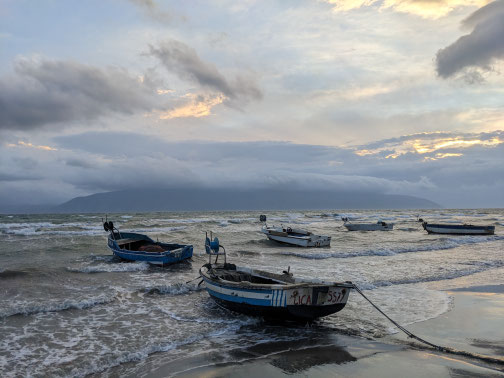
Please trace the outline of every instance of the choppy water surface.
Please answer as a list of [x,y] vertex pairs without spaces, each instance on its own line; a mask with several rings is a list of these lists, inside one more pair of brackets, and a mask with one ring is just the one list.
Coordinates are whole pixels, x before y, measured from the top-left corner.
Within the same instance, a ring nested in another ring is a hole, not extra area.
[[[324,318],[311,327],[292,326],[288,328],[265,324],[259,319],[230,313],[217,307],[196,281],[185,283],[198,276],[199,267],[207,261],[203,251],[204,232],[212,229],[228,252],[228,260],[239,265],[256,267],[279,272],[290,266],[294,275],[355,282],[393,318],[405,325],[435,317],[448,310],[451,302],[444,289],[471,285],[504,284],[504,210],[439,210],[423,211],[420,216],[429,221],[496,225],[496,236],[428,236],[416,221],[417,211],[348,211],[268,212],[268,223],[303,226],[314,232],[332,236],[331,248],[306,249],[284,246],[268,241],[260,232],[259,212],[167,213],[116,214],[111,217],[120,230],[141,232],[163,241],[193,243],[195,252],[192,261],[165,268],[153,267],[143,263],[126,263],[113,258],[106,245],[106,235],[101,226],[101,215],[89,214],[58,215],[0,216],[0,372],[2,376],[38,376],[104,374],[137,375],[168,361],[211,353],[219,357],[216,362],[240,361],[246,351],[265,342],[291,343],[309,339],[319,339],[330,333],[380,337],[395,331],[354,292],[346,308],[335,315]],[[341,215],[357,221],[386,221],[395,223],[394,232],[348,232],[342,226]]]

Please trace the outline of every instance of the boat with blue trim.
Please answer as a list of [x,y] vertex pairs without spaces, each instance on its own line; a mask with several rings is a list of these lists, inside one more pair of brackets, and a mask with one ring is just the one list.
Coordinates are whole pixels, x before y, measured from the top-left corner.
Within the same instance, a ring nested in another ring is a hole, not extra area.
[[[209,262],[200,269],[200,274],[205,284],[207,292],[217,304],[229,310],[245,314],[280,320],[309,321],[341,311],[345,306],[351,290],[355,286],[350,282],[330,282],[314,279],[308,279],[294,278],[289,269],[281,274],[272,273],[227,263],[225,250],[219,243],[219,239],[206,236],[205,247],[206,252],[209,256]],[[218,263],[218,257],[224,255],[224,263]],[[214,264],[211,261],[212,256],[216,256]]]
[[167,265],[177,263],[192,257],[193,253],[193,246],[189,245],[173,243],[166,243],[155,241],[146,235],[132,232],[121,232],[116,228],[111,221],[105,221],[103,225],[106,232],[109,232],[108,241],[108,246],[114,255],[124,260],[130,261],[143,262],[156,265]]
[[423,228],[430,234],[447,234],[470,235],[493,235],[495,231],[495,226],[481,226],[466,224],[461,225],[451,224],[435,224],[429,223],[424,221],[422,224]]

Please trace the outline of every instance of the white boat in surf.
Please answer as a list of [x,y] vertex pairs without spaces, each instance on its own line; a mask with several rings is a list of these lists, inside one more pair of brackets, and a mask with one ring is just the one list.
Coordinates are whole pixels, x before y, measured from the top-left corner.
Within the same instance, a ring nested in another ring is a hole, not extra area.
[[479,226],[467,224],[460,225],[452,224],[435,224],[429,223],[424,221],[422,224],[423,228],[430,234],[447,234],[470,235],[493,235],[495,231],[495,226]]
[[[261,230],[269,239],[281,243],[303,247],[323,247],[330,246],[331,236],[316,235],[306,230],[288,227],[269,226],[265,223]],[[261,215],[260,219],[262,222],[266,222],[266,215]]]
[[344,227],[349,231],[388,231],[393,230],[394,223],[388,223],[381,221],[376,222],[378,223],[352,223],[346,218],[342,218],[344,223]]

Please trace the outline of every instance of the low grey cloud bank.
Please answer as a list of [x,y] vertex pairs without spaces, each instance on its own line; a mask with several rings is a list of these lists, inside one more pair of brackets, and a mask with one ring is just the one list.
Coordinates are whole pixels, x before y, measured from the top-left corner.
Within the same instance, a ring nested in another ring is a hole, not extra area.
[[[75,196],[99,192],[150,187],[159,188],[200,188],[295,189],[349,191],[390,194],[404,194],[423,197],[449,207],[480,206],[503,206],[504,176],[504,132],[498,131],[490,133],[423,133],[385,140],[355,147],[333,147],[281,142],[170,142],[151,136],[129,133],[95,132],[58,137],[53,140],[54,152],[21,146],[2,148],[4,158],[0,166],[1,194],[5,199],[15,192],[20,199],[27,180],[39,180],[43,188],[54,196],[54,192],[60,193],[59,188],[52,192],[48,188],[51,181],[65,188],[65,196],[60,196],[60,203]],[[38,160],[36,171],[21,162],[20,157]],[[126,152],[124,144],[131,146]]]
[[[473,67],[487,70],[491,69],[491,65],[494,60],[504,58],[504,0],[497,0],[477,10],[462,22],[464,28],[472,28],[471,33],[461,37],[452,44],[438,51],[436,57],[436,66],[437,72],[440,77],[447,78],[465,69]],[[477,74],[473,72],[468,73],[474,79]]]
[[7,129],[29,130],[48,124],[54,124],[79,120],[91,120],[110,113],[131,114],[141,110],[146,111],[153,108],[154,100],[154,89],[147,84],[122,69],[113,68],[101,69],[71,61],[60,61],[41,59],[29,59],[25,58],[17,60],[14,64],[15,73],[9,76],[0,78],[0,128]]

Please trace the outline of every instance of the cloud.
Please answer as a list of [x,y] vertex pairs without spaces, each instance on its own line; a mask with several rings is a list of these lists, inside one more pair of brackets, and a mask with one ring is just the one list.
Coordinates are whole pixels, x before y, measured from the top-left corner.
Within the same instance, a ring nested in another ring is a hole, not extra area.
[[92,120],[104,115],[115,113],[122,114],[132,114],[137,111],[148,111],[154,107],[155,89],[122,69],[114,68],[101,69],[91,66],[71,61],[57,61],[53,60],[20,58],[14,62],[15,75],[0,78],[0,129],[7,129],[30,130],[44,125],[71,122],[77,120]]
[[337,12],[342,11],[347,11],[360,8],[366,6],[370,6],[379,5],[379,9],[391,9],[397,12],[413,14],[424,18],[435,19],[442,17],[459,7],[468,6],[480,6],[484,5],[489,1],[485,0],[438,0],[434,1],[424,0],[345,0],[325,0],[329,3],[334,5],[333,10]]
[[443,78],[447,78],[464,71],[469,74],[468,79],[474,81],[481,81],[481,75],[470,71],[469,69],[473,69],[490,70],[493,62],[504,58],[504,0],[497,0],[477,10],[462,22],[463,28],[474,28],[470,33],[461,37],[456,41],[450,45],[438,51],[436,57],[436,66],[437,74]]
[[[433,200],[447,206],[504,206],[503,198],[498,189],[503,188],[504,162],[504,131],[497,131],[489,133],[469,133],[446,132],[413,134],[354,147],[334,147],[283,142],[202,142],[195,141],[171,142],[155,136],[118,132],[92,132],[56,137],[50,144],[58,151],[48,151],[35,148],[0,148],[0,178],[9,183],[0,193],[13,202],[22,202],[25,198],[19,193],[29,193],[28,201],[33,202],[35,198],[58,198],[62,202],[76,196],[100,192],[144,187],[145,183],[156,188],[190,187],[195,188],[263,188],[286,189],[290,188],[319,189],[413,195]],[[26,188],[34,186],[42,188],[38,197]],[[369,154],[355,154],[362,150],[369,150]],[[51,182],[57,187],[51,192]]]
[[141,8],[146,15],[156,21],[163,23],[168,23],[172,21],[173,17],[170,13],[165,11],[161,9],[157,3],[153,0],[128,0],[132,3],[136,5]]
[[[464,150],[473,147],[482,146],[492,148],[504,143],[504,134],[501,130],[490,133],[449,133],[441,132],[421,133],[404,136],[373,143],[357,148],[354,152],[360,156],[374,156],[394,159],[402,155],[411,154],[423,155],[424,159],[437,160],[435,159],[457,156],[462,156]],[[459,152],[437,152],[440,150],[456,150]]]
[[198,118],[210,115],[213,107],[223,103],[224,99],[224,96],[219,94],[214,96],[208,95],[209,96],[191,94],[184,96],[189,99],[189,101],[171,110],[157,113],[158,119],[165,119],[184,118],[191,117]]
[[182,79],[223,94],[232,102],[247,102],[251,100],[258,100],[262,98],[262,92],[257,86],[253,78],[245,76],[237,76],[231,81],[227,79],[217,68],[214,64],[202,60],[194,49],[179,41],[173,40],[168,40],[161,43],[157,46],[149,45],[149,54],[159,59],[167,70],[176,74]]

